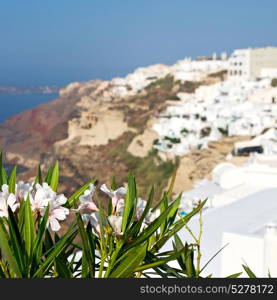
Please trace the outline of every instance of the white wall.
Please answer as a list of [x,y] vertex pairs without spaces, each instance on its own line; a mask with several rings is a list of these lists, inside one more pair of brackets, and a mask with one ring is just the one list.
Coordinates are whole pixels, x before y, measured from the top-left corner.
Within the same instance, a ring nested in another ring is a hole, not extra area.
[[277,68],[277,48],[269,47],[265,48],[263,48],[251,49],[250,54],[250,75],[253,77],[257,77],[261,76],[261,70],[264,68]]
[[261,71],[261,77],[264,77],[277,78],[277,68],[263,68]]
[[250,49],[252,48],[244,49],[239,49],[235,50],[229,58],[228,63],[229,63],[228,70],[228,74],[229,78],[255,78],[259,77],[263,74],[261,73],[262,69],[271,68],[277,68],[277,48],[271,47],[264,48],[260,48]]
[[[263,239],[256,237],[238,234],[234,233],[224,232],[222,240],[222,246],[228,244],[222,252],[221,259],[221,276],[225,277],[232,274],[237,273],[243,270],[242,265],[246,263],[256,275],[260,277],[264,277],[264,243]],[[247,277],[246,272],[240,277]]]

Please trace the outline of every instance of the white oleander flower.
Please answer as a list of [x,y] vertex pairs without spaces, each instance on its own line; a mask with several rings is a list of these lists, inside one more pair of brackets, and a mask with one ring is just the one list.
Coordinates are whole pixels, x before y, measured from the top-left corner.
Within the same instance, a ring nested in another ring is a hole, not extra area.
[[121,200],[124,200],[126,195],[126,189],[123,187],[121,187],[115,190],[109,189],[107,188],[106,184],[103,184],[100,188],[100,190],[107,194],[112,200],[113,214],[115,214],[118,202]]
[[20,202],[22,199],[26,200],[28,196],[28,194],[32,192],[33,188],[31,184],[23,182],[24,181],[19,181],[16,185],[16,197],[18,202]]
[[90,214],[94,212],[98,211],[98,209],[96,205],[93,201],[93,196],[96,188],[95,187],[93,184],[90,184],[90,187],[84,193],[84,194],[79,197],[80,203],[77,210],[79,212],[82,214]]
[[118,201],[116,208],[116,215],[118,216],[122,216],[123,214],[125,202],[122,198],[121,200]]
[[138,221],[141,217],[146,206],[146,202],[147,203],[144,199],[140,198],[138,198],[136,211],[135,220]]
[[38,213],[43,216],[48,205],[49,205],[49,214],[47,224],[47,228],[50,224],[52,231],[59,231],[61,227],[58,221],[62,221],[66,219],[67,215],[69,215],[69,209],[62,206],[67,202],[67,198],[62,194],[58,194],[52,190],[52,188],[45,182],[41,185],[36,183],[36,188],[30,197],[30,199],[32,210]]
[[14,213],[19,206],[19,203],[16,202],[16,197],[13,193],[9,193],[9,188],[7,184],[3,184],[5,185],[2,185],[2,190],[0,193],[0,217],[8,217],[8,208],[9,206]]
[[100,234],[100,230],[99,217],[99,212],[94,212],[96,213],[91,213],[91,214],[86,216],[88,216],[88,219],[92,227],[95,232],[95,233]]
[[109,222],[114,232],[118,235],[122,235],[121,227],[122,225],[122,220],[123,220],[122,216],[121,216],[112,215],[108,217]]
[[45,209],[50,201],[51,201],[56,198],[56,194],[47,183],[44,183],[41,185],[37,183],[35,187],[35,191],[32,191],[34,192],[30,194],[30,201],[32,210],[37,212],[41,214]]
[[53,231],[59,231],[61,227],[59,223],[59,221],[62,221],[66,219],[67,215],[69,215],[69,209],[62,206],[61,205],[64,204],[67,200],[63,195],[59,195],[57,198],[62,196],[65,198],[65,202],[64,202],[59,205],[57,205],[57,199],[52,200],[50,203],[49,210],[49,215],[47,225],[48,228],[49,224],[52,230]]
[[84,194],[79,197],[80,204],[76,210],[72,210],[78,212],[82,215],[82,219],[86,222],[90,222],[91,225],[94,231],[99,234],[100,233],[99,216],[99,212],[98,214],[99,209],[93,201],[93,196],[95,192],[96,188],[93,184],[90,184],[89,189],[85,190]]

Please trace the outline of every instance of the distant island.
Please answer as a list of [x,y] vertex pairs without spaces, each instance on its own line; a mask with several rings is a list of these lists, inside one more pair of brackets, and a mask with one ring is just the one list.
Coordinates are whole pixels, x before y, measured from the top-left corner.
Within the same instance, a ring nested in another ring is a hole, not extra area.
[[63,87],[54,85],[48,86],[27,86],[7,85],[0,85],[0,95],[3,94],[54,94],[59,92],[59,90]]

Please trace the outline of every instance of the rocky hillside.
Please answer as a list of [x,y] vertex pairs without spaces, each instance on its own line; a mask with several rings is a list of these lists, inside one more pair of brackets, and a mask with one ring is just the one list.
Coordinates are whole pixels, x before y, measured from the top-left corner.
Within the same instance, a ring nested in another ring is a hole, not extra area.
[[[73,83],[61,90],[59,98],[13,117],[0,126],[0,144],[6,153],[6,162],[13,164],[18,164],[28,168],[28,171],[21,174],[22,178],[26,179],[34,176],[39,162],[45,168],[56,159],[60,160],[62,182],[61,188],[66,194],[78,187],[92,177],[96,178],[100,182],[109,182],[114,174],[121,185],[126,181],[127,174],[130,170],[136,175],[140,192],[144,194],[149,186],[155,183],[158,191],[161,186],[165,187],[174,169],[179,167],[176,188],[177,193],[186,182],[191,183],[197,179],[208,175],[213,164],[223,160],[232,146],[233,141],[229,141],[229,149],[217,147],[213,153],[197,151],[186,157],[170,160],[159,155],[153,148],[153,144],[157,138],[157,133],[152,130],[152,125],[168,104],[178,100],[178,93],[190,93],[203,84],[209,84],[222,80],[222,71],[212,76],[206,76],[196,81],[181,80],[177,79],[163,66],[153,66],[149,75],[140,86],[133,77],[128,81],[128,76],[124,79],[117,78],[110,81],[91,81],[83,83]],[[205,161],[201,173],[197,173],[196,169],[201,166],[200,160]],[[214,163],[208,163],[209,158]]]

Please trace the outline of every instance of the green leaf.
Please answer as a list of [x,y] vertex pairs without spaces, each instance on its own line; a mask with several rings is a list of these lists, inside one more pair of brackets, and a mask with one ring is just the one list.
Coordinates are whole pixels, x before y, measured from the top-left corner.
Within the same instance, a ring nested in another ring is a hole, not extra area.
[[45,237],[43,242],[46,252],[45,256],[46,255],[47,257],[47,253],[51,250],[54,245],[54,243],[51,237],[51,235],[48,229],[46,229],[45,233]]
[[24,272],[26,268],[24,268],[24,258],[25,252],[23,248],[22,242],[19,230],[13,213],[9,205],[8,208],[8,212],[9,216],[8,221],[10,237],[10,241],[14,254],[18,266],[21,274],[24,274]]
[[186,257],[185,252],[186,254],[187,248],[187,244],[185,247],[183,244],[181,240],[177,234],[175,234],[174,237],[174,241],[173,246],[176,251],[180,251],[181,249],[185,249],[186,251],[183,251],[179,258],[177,260],[180,266],[184,271],[186,267],[185,264]]
[[168,195],[169,200],[171,198],[174,185],[176,179],[177,171],[177,167],[173,173],[170,183],[169,190],[168,188],[168,193],[167,193]]
[[93,245],[93,244],[91,240],[89,240],[89,232],[85,230],[83,222],[80,215],[78,214],[77,218],[77,222],[79,230],[80,235],[82,240],[82,244],[83,256],[85,257],[89,273],[91,277],[94,277],[95,273],[95,258],[94,253],[95,249],[90,247]]
[[128,251],[119,259],[117,264],[115,266],[109,277],[112,278],[127,278],[131,277],[134,273],[137,267],[141,264],[144,259],[146,254],[147,244],[144,244],[137,247],[133,248]]
[[233,274],[232,274],[226,277],[229,278],[237,278],[243,273],[241,272]]
[[256,278],[256,276],[252,271],[247,265],[242,265],[243,268],[247,274],[250,278]]
[[18,227],[21,234],[23,236],[24,227],[24,223],[25,209],[25,201],[21,201],[20,204],[18,214]]
[[108,278],[113,268],[116,263],[116,261],[121,250],[124,244],[124,241],[122,240],[118,240],[120,241],[117,241],[115,248],[111,256],[107,269],[105,273],[105,278]]
[[211,261],[228,245],[228,243],[225,245],[211,257],[208,261],[202,268],[200,271],[200,273],[204,270]]
[[170,255],[164,258],[158,258],[157,261],[148,264],[144,264],[135,269],[136,272],[145,270],[149,269],[163,265],[168,262],[176,259],[182,255],[184,250],[184,249],[179,250],[181,251],[177,251]]
[[11,193],[15,194],[16,186],[16,172],[17,168],[16,165],[13,169],[9,179],[9,193]]
[[169,229],[168,227],[167,233],[157,241],[157,243],[153,246],[153,250],[158,251],[169,239],[187,224],[190,219],[202,209],[206,202],[206,200],[199,205],[195,208],[189,213],[183,217],[179,220],[174,223]]
[[51,180],[53,171],[53,166],[50,166],[47,171],[46,174],[44,181],[49,185],[51,184]]
[[95,181],[95,179],[93,179],[91,180],[80,188],[80,189],[75,192],[72,196],[68,198],[66,205],[66,206],[71,208],[72,207],[74,206],[74,202],[85,192],[85,190],[89,189],[91,183],[92,185]]
[[34,255],[36,258],[37,263],[40,259],[42,250],[43,237],[45,233],[47,226],[48,217],[49,213],[49,204],[46,209],[43,217],[38,227],[37,236],[34,245]]
[[41,185],[43,181],[42,176],[41,166],[39,164],[38,168],[37,175],[35,179],[34,185],[35,187],[36,183],[39,183]]
[[[111,215],[113,210],[112,203],[112,199],[109,197],[107,201],[108,201],[108,215]],[[112,178],[111,188],[112,190],[116,190],[118,186],[117,185],[116,180],[114,175]]]
[[58,273],[58,277],[61,278],[72,278],[73,276],[72,272],[68,268],[66,264],[58,257],[55,260],[56,272]]
[[182,196],[182,194],[178,194],[180,195],[175,199],[174,204],[174,209],[172,209],[170,213],[168,215],[167,220],[168,226],[172,225],[176,218],[176,217],[179,207]]
[[170,213],[171,213],[174,208],[175,211],[175,202],[173,202],[165,211],[146,228],[144,229],[138,237],[131,245],[132,246],[143,243],[145,241],[152,236],[155,231],[156,231],[165,220]]
[[[179,274],[180,270],[178,270],[169,266],[165,263],[165,264],[155,267],[153,267],[153,268],[157,274],[161,276],[163,278],[174,277],[178,278],[182,278],[183,276]],[[152,263],[156,261],[156,256],[152,253],[149,251],[148,250],[145,260],[148,263]]]
[[121,230],[122,228],[122,232],[125,232],[128,227],[131,220],[134,214],[135,213],[137,200],[136,187],[135,179],[133,175],[129,174],[128,179],[128,188],[126,197],[124,205],[123,217],[122,221],[122,225]]
[[5,229],[5,226],[3,222],[2,218],[0,218],[0,246],[2,253],[2,254],[14,272],[17,277],[22,277],[22,275],[20,271],[20,269],[16,260],[13,252],[9,244],[9,237]]
[[82,255],[81,260],[82,264],[81,265],[81,277],[83,278],[87,278],[91,277],[89,275],[90,271],[89,270],[89,266],[85,255]]
[[115,176],[113,176],[112,179],[111,189],[114,190],[118,189],[117,188],[117,184],[115,178]]
[[33,218],[29,194],[25,202],[24,213],[24,238],[26,251],[29,258],[31,258],[34,247],[35,237],[35,233],[34,220]]
[[193,249],[189,249],[188,251],[188,255],[186,255],[185,264],[186,268],[186,272],[189,278],[195,278],[196,276],[196,272],[194,264],[194,251]]
[[0,156],[0,186],[4,185],[2,184],[7,184],[8,182],[8,178],[5,170],[3,164],[3,154],[1,151]]
[[138,222],[136,223],[135,223],[134,227],[131,228],[129,233],[127,234],[127,238],[130,236],[134,237],[133,238],[137,236],[139,233],[144,220],[148,213],[150,209],[153,202],[154,196],[154,187],[152,187],[149,195],[147,203],[141,216]]
[[47,253],[47,257],[46,259],[37,270],[34,275],[34,277],[38,277],[40,278],[44,277],[49,268],[54,264],[55,258],[71,244],[73,240],[76,236],[78,232],[75,228],[74,230],[75,223],[74,225],[73,223],[67,232],[59,241],[59,242],[54,245]]
[[[161,198],[161,203],[159,207],[160,208],[160,212],[163,213],[168,207],[168,196],[167,192],[164,192],[162,199]],[[164,223],[163,221],[160,227],[160,235],[162,236],[164,233],[167,227],[167,223],[168,215],[165,219],[164,217]]]
[[57,160],[56,162],[52,173],[50,186],[52,189],[52,190],[56,192],[58,188],[59,178],[59,165]]

